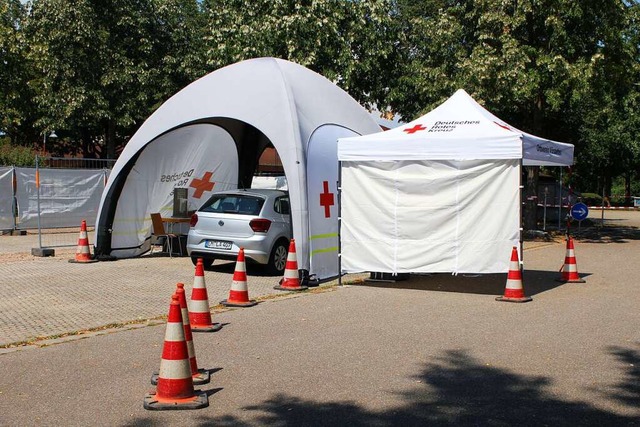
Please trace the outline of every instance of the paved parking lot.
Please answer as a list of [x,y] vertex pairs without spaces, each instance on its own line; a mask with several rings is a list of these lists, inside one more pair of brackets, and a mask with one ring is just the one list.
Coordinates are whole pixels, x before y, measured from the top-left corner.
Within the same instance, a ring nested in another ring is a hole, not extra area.
[[[100,328],[105,326],[136,322],[140,323],[166,315],[166,301],[178,282],[184,282],[188,291],[193,281],[194,268],[189,258],[154,255],[116,261],[87,264],[74,264],[67,262],[74,257],[75,248],[57,248],[55,257],[41,258],[30,256],[31,248],[38,246],[38,236],[31,233],[25,236],[0,236],[0,275],[2,282],[0,289],[0,346]],[[206,280],[211,306],[228,297],[234,266],[233,262],[216,261],[213,267],[206,271]],[[268,276],[259,267],[248,265],[249,274],[248,285],[251,299],[283,294],[273,289],[280,277]],[[605,226],[615,226],[616,233],[608,233],[606,239],[624,238],[625,232],[640,227],[640,212],[606,211]],[[549,244],[544,242],[525,242],[525,251]],[[60,241],[77,241],[77,231],[66,236],[56,238]],[[368,276],[364,274],[346,276],[344,281],[361,280]],[[601,218],[601,211],[591,211],[591,218],[599,225]],[[477,281],[469,286],[487,290],[487,285]],[[499,295],[501,283],[497,289],[490,290]],[[323,286],[336,285],[335,280]],[[591,233],[592,240],[597,234]]]
[[[56,257],[39,258],[29,255],[31,247],[37,247],[37,235],[22,236],[1,236],[0,241],[4,252],[0,257],[0,275],[2,282],[0,289],[0,346],[41,337],[49,337],[130,322],[140,322],[166,315],[167,303],[178,282],[184,282],[189,293],[196,270],[188,257],[170,257],[155,254],[132,259],[84,264],[68,263],[74,256],[75,248],[56,249]],[[205,273],[210,305],[214,306],[229,296],[235,262],[218,261]],[[248,285],[250,298],[261,298],[271,295],[283,295],[283,292],[272,289],[282,277],[266,275],[261,267],[248,265]],[[367,275],[350,275],[351,280]],[[330,282],[322,286],[330,286],[336,282]]]
[[[417,276],[406,282],[353,285],[285,299],[266,300],[254,308],[225,311],[214,316],[226,326],[219,332],[194,336],[199,366],[213,370],[211,383],[201,388],[209,393],[210,408],[194,411],[149,412],[142,409],[142,397],[150,389],[149,374],[158,369],[164,333],[162,324],[117,332],[40,348],[30,347],[0,355],[0,425],[109,425],[132,426],[177,425],[347,425],[354,426],[429,425],[597,425],[640,426],[640,295],[638,291],[640,236],[634,226],[640,225],[640,214],[628,214],[608,223],[616,227],[582,234],[576,246],[579,271],[586,279],[586,284],[563,284],[555,281],[566,250],[561,242],[526,242],[524,287],[534,301],[524,304],[499,303],[493,299],[504,290],[504,275],[474,277],[442,275]],[[71,312],[85,324],[97,317],[124,312],[144,317],[145,303],[155,306],[150,315],[166,313],[168,296],[177,281],[191,281],[193,268],[188,259],[143,259],[75,266],[59,258],[3,262],[1,276],[17,275],[1,286],[3,305],[7,287],[13,287],[12,298],[29,300],[24,315],[38,323],[56,322],[51,313]],[[207,273],[207,283],[215,303],[227,295],[231,268],[220,266]],[[250,276],[250,294],[258,296],[260,285],[251,283],[265,280],[264,293],[273,293],[271,278]],[[123,306],[110,306],[112,300],[132,302]],[[2,305],[0,316],[13,308]],[[73,295],[68,302],[62,295]]]

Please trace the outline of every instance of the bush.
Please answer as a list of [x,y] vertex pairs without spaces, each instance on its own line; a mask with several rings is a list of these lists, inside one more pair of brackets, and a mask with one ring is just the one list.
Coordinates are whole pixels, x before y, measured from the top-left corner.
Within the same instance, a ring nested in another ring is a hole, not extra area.
[[0,140],[0,166],[35,167],[35,154],[30,148],[19,146],[13,146],[7,141]]

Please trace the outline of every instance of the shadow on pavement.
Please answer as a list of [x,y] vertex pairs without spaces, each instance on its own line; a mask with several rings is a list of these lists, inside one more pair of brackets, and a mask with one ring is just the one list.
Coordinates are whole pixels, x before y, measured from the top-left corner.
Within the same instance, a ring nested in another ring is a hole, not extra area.
[[587,228],[572,232],[573,238],[580,242],[591,243],[625,243],[630,240],[640,240],[640,229],[629,226],[606,226],[604,227],[594,226]]
[[[271,277],[282,276],[282,274],[274,274],[269,272],[267,266],[257,264],[250,262],[245,263],[246,273],[248,276],[267,277]],[[209,271],[221,273],[233,274],[235,270],[236,261],[216,261],[212,266],[205,269],[205,271]]]
[[611,397],[623,404],[638,408],[640,408],[640,352],[621,347],[609,347],[609,353],[616,357],[620,363],[624,366],[626,371],[625,380],[616,386],[616,393]]
[[[553,380],[543,376],[528,376],[486,365],[463,350],[451,350],[431,363],[425,363],[421,372],[409,379],[416,384],[414,388],[399,394],[403,403],[396,407],[374,410],[362,407],[351,401],[321,402],[301,399],[295,396],[281,393],[260,404],[237,409],[247,415],[246,411],[254,411],[251,424],[231,415],[216,417],[199,416],[197,411],[189,412],[190,421],[202,426],[212,425],[323,426],[395,426],[399,425],[418,426],[507,426],[511,425],[540,426],[584,426],[588,425],[617,426],[637,425],[639,418],[628,415],[623,415],[593,406],[587,402],[564,400],[548,390]],[[627,362],[631,360],[637,363],[640,357],[637,351],[623,348],[616,348],[609,351],[625,366],[629,376],[616,388],[621,394],[603,394],[604,399],[618,401],[625,405],[625,412],[637,411],[638,395],[638,369],[629,369]],[[144,417],[133,420],[126,426],[146,426],[163,425],[164,420]]]
[[[505,290],[507,274],[494,274],[472,275],[461,274],[456,276],[445,273],[435,273],[437,274],[410,275],[408,280],[393,282],[368,282],[359,283],[355,286],[366,286],[370,287],[404,289],[446,292],[487,295],[503,295]],[[556,288],[565,284],[556,280],[561,276],[558,271],[525,270],[523,274],[523,286],[526,295],[531,296]],[[580,273],[580,277],[586,277],[591,274]]]

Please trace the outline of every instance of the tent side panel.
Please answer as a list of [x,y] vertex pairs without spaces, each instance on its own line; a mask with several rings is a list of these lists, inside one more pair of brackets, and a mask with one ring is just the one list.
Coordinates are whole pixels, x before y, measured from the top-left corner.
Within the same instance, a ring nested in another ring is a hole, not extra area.
[[396,238],[395,215],[396,196],[392,162],[341,162],[341,220],[340,231],[342,272],[373,271],[394,271],[393,256]]
[[343,271],[424,272],[494,273],[507,271],[511,247],[518,244],[519,237],[518,190],[519,181],[518,160],[480,161],[466,161],[344,162],[342,172],[342,221],[341,238]]

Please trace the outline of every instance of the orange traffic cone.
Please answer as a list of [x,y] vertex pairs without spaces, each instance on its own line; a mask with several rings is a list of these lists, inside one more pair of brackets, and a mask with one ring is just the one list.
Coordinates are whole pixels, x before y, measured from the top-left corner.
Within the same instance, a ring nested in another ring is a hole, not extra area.
[[[210,374],[208,370],[202,369],[198,369],[193,341],[193,337],[188,314],[185,292],[183,283],[178,283],[177,285],[176,294],[179,300],[183,322],[184,331],[187,347],[191,372],[194,385],[206,384],[210,382]],[[155,372],[152,376],[151,383],[156,386],[159,373]]]
[[174,294],[170,305],[160,368],[156,391],[151,392],[145,396],[143,405],[146,410],[198,409],[208,406],[208,397],[206,392],[194,392],[193,381],[191,374],[189,359],[178,295]]
[[199,258],[196,266],[194,280],[189,308],[189,318],[191,330],[195,332],[214,332],[220,330],[223,326],[219,323],[213,323],[209,305],[208,296],[204,275],[203,260]]
[[240,248],[238,255],[230,292],[228,299],[221,301],[221,304],[230,307],[250,307],[256,305],[257,301],[253,300],[249,300],[247,284],[247,280],[245,262],[244,248]]
[[69,260],[69,262],[74,263],[91,263],[99,261],[92,258],[90,251],[88,238],[87,231],[86,220],[82,220],[81,225],[78,242],[77,250],[75,255],[75,259]]
[[307,290],[308,286],[301,286],[299,276],[296,252],[295,244],[295,240],[291,239],[284,273],[284,277],[280,280],[279,284],[273,288],[277,290],[294,291],[300,291]]
[[561,278],[557,279],[557,281],[568,283],[585,283],[585,280],[580,278],[577,268],[574,245],[573,240],[570,236],[568,236],[566,248],[566,252],[565,261],[563,265],[560,270],[562,274],[561,273]]
[[522,277],[520,268],[517,248],[514,246],[512,250],[512,254],[510,264],[505,290],[504,296],[496,297],[496,301],[517,302],[521,303],[531,301],[532,298],[525,296],[522,284]]

